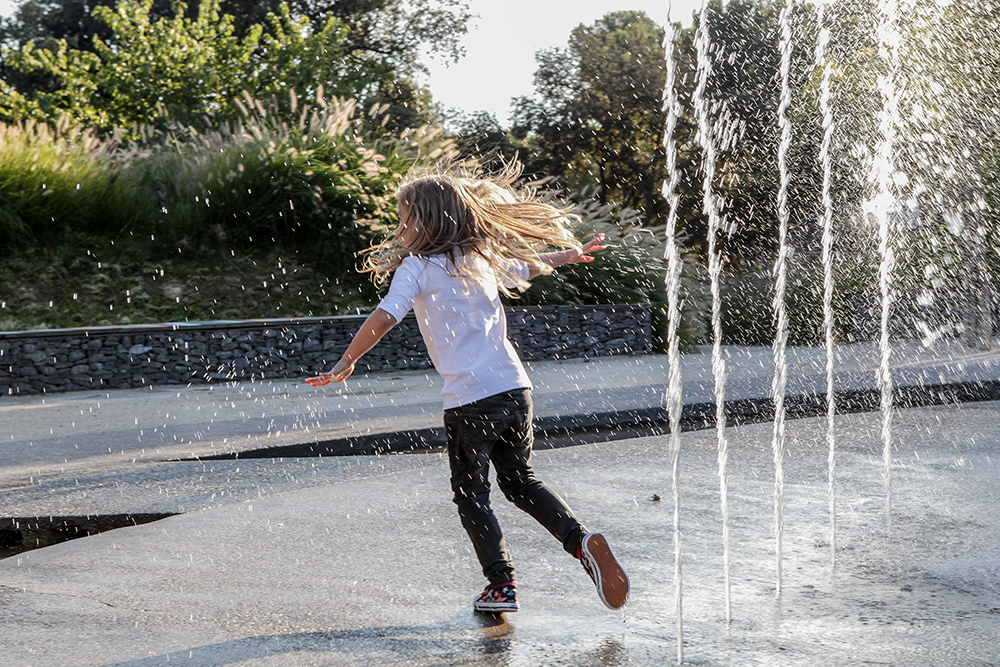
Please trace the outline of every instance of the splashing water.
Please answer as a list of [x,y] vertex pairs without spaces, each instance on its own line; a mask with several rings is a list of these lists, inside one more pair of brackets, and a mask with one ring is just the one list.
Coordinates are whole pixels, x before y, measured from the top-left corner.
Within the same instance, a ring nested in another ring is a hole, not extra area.
[[791,100],[791,90],[789,80],[792,52],[791,13],[795,0],[790,0],[782,9],[780,18],[781,34],[780,48],[781,58],[781,94],[778,112],[778,119],[781,135],[778,153],[778,163],[780,182],[777,203],[779,226],[779,250],[775,268],[775,291],[773,305],[777,327],[773,348],[774,352],[775,372],[772,387],[775,410],[772,445],[774,458],[774,521],[776,572],[776,596],[781,594],[783,549],[784,507],[784,474],[783,465],[785,445],[785,396],[787,373],[787,361],[786,352],[789,324],[785,301],[787,274],[789,212],[788,207],[788,191],[790,175],[787,165],[787,158],[791,142],[791,128],[787,113]]
[[969,162],[973,167],[967,177],[968,183],[966,187],[968,202],[965,206],[971,229],[966,233],[966,245],[968,256],[966,273],[970,287],[963,325],[966,343],[971,348],[988,351],[992,349],[993,313],[993,291],[990,287],[989,272],[986,267],[984,241],[988,236],[984,222],[982,196],[983,186],[979,172],[981,161],[979,142],[984,129],[981,119],[966,120],[969,127],[970,143],[968,154]]
[[722,228],[721,203],[713,188],[717,158],[716,132],[711,115],[710,105],[705,95],[712,72],[712,59],[709,29],[709,6],[706,1],[702,6],[696,38],[698,83],[693,97],[698,123],[698,136],[703,149],[703,210],[708,220],[708,249],[710,288],[712,300],[711,321],[713,336],[712,363],[715,387],[716,419],[722,524],[726,619],[728,624],[731,620],[731,577],[727,467],[728,457],[725,404],[727,370],[722,348],[721,286],[722,260],[718,245],[718,237]]
[[[886,534],[892,536],[894,381],[904,382],[904,370],[892,377],[893,355],[903,354],[906,348],[890,342],[890,323],[899,325],[899,318],[890,318],[898,292],[906,287],[913,257],[900,253],[900,267],[896,269],[896,246],[904,249],[904,237],[924,222],[920,215],[911,215],[909,233],[900,217],[902,197],[911,179],[922,172],[912,164],[922,158],[913,136],[928,137],[909,132],[901,113],[913,113],[916,121],[925,121],[926,110],[912,101],[917,98],[912,81],[904,85],[902,76],[910,70],[912,55],[903,49],[902,27],[908,19],[899,0],[880,0],[874,16],[878,57],[871,69],[880,91],[871,95],[874,110],[845,108],[835,112],[835,97],[856,98],[855,83],[837,65],[831,37],[837,18],[830,6],[816,5],[816,34],[809,83],[799,88],[804,71],[793,66],[795,22],[805,6],[786,0],[779,19],[780,98],[777,110],[779,187],[777,192],[778,252],[773,268],[773,313],[777,330],[773,342],[773,424],[775,587],[779,609],[790,601],[782,590],[785,502],[786,410],[790,358],[787,351],[791,326],[785,298],[797,296],[794,284],[792,239],[789,234],[795,202],[789,202],[800,179],[792,180],[796,157],[807,153],[792,149],[792,121],[813,107],[792,106],[794,92],[816,91],[821,128],[817,172],[822,178],[817,220],[821,237],[822,290],[826,393],[827,497],[830,566],[837,565],[837,476],[853,465],[851,448],[837,442],[835,376],[835,223],[845,243],[869,243],[871,239],[851,236],[859,212],[877,233],[877,280],[881,311],[875,386],[880,396],[881,470],[874,468],[875,481],[881,472],[885,502]],[[726,422],[727,362],[722,345],[720,278],[723,270],[719,234],[726,232],[726,200],[721,194],[730,134],[738,134],[714,91],[717,76],[721,83],[725,68],[719,55],[726,44],[713,44],[708,25],[716,20],[704,1],[694,39],[697,70],[692,100],[702,161],[701,172],[702,217],[707,221],[706,248],[711,295],[712,367],[714,378],[727,625],[731,622],[730,562]],[[675,133],[680,117],[674,25],[668,27],[665,38],[667,85],[663,95],[667,124],[664,142],[669,177],[662,189],[670,208],[667,233],[670,382],[667,394],[674,493],[675,594],[677,619],[678,662],[683,662],[683,636],[679,472],[682,393],[678,336],[681,261],[676,238],[680,181]],[[836,198],[834,180],[840,155],[849,149],[852,159],[869,161],[859,177],[866,187],[854,191],[864,203],[860,208],[850,191]],[[941,196],[918,182],[907,201],[918,214],[916,196],[928,192]],[[851,214],[835,221],[834,201],[843,198]],[[951,159],[979,165],[976,147]],[[955,167],[935,169],[946,182],[955,178]],[[843,272],[849,285],[858,278],[849,264]],[[956,237],[962,233],[961,224],[949,232]],[[906,502],[902,485],[896,503]],[[859,126],[863,126],[865,138],[858,140]],[[865,260],[863,281],[871,267]],[[848,530],[851,520],[838,529]],[[803,179],[804,191],[812,186]]]
[[828,489],[830,548],[831,565],[836,562],[836,450],[835,421],[836,409],[834,389],[834,316],[832,303],[835,284],[833,274],[833,203],[831,191],[831,164],[829,155],[834,129],[833,113],[830,103],[831,93],[832,63],[825,57],[830,35],[829,27],[825,25],[825,6],[821,4],[818,8],[817,22],[819,27],[815,56],[816,67],[822,66],[820,88],[820,109],[824,131],[819,157],[823,174],[822,191],[822,252],[821,259],[824,271],[823,326],[825,337],[826,359],[827,435],[828,453]]
[[663,141],[669,178],[663,185],[663,196],[669,204],[669,213],[666,228],[666,240],[665,257],[668,263],[667,275],[669,380],[667,401],[670,433],[670,448],[672,463],[672,482],[674,509],[673,523],[674,557],[675,562],[674,585],[678,664],[683,663],[683,587],[680,519],[679,458],[681,444],[680,435],[680,420],[683,404],[683,381],[681,369],[678,329],[681,317],[680,306],[680,290],[681,260],[676,238],[677,216],[679,201],[678,189],[681,173],[677,166],[676,146],[673,140],[674,132],[681,109],[675,87],[676,65],[673,56],[675,30],[670,18],[671,2],[668,6],[664,45],[666,64],[666,80],[663,103],[667,116],[665,132]]

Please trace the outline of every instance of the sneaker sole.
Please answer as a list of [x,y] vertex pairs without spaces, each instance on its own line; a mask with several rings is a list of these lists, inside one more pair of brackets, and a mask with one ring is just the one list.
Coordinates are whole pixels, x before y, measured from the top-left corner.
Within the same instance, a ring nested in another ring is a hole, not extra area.
[[483,603],[477,602],[473,604],[476,611],[491,613],[516,612],[519,610],[519,603],[491,603],[485,602]]
[[587,558],[588,562],[597,574],[597,589],[602,602],[611,609],[621,608],[627,602],[630,586],[628,576],[614,557],[606,540],[600,533],[594,533],[586,536],[582,544],[581,557]]

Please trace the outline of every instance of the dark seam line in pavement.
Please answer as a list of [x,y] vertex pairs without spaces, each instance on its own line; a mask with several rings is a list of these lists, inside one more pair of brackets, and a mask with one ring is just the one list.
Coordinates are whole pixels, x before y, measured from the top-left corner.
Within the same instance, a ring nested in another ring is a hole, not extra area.
[[63,516],[22,517],[0,518],[0,559],[6,558],[28,551],[54,545],[59,543],[124,527],[136,526],[156,521],[176,515],[176,513],[128,513],[122,514]]
[[[566,416],[539,417],[534,420],[536,448],[541,450],[669,433],[669,414],[666,408],[657,407]],[[182,461],[211,460],[303,458],[415,453],[442,450],[445,445],[444,427],[437,427],[362,435],[331,440],[285,445],[177,460]],[[1000,380],[894,387],[893,406],[900,409],[1000,400]],[[772,397],[726,401],[725,410],[727,426],[739,426],[774,420],[775,406]],[[835,391],[836,411],[838,415],[877,411],[881,405],[881,391],[877,389]],[[826,393],[785,396],[786,418],[795,419],[826,415],[827,409]],[[691,431],[714,428],[716,424],[716,404],[704,402],[684,406],[680,420],[681,431]]]

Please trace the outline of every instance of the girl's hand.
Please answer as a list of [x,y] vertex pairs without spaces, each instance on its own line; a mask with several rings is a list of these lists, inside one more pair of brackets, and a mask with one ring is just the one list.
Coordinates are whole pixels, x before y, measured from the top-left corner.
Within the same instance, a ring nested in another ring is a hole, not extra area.
[[331,371],[325,373],[321,373],[317,376],[308,378],[304,381],[314,387],[324,386],[334,382],[342,382],[354,372],[354,364],[345,364],[338,362]]
[[607,246],[602,245],[605,235],[601,233],[582,246],[575,258],[571,257],[566,263],[585,263],[594,261],[594,259],[589,253],[605,249]]
[[318,376],[306,378],[304,382],[314,387],[325,386],[333,381],[332,373],[320,373]]
[[[540,260],[554,269],[562,265],[570,263],[586,263],[593,262],[595,258],[589,255],[589,253],[605,249],[607,247],[602,244],[605,236],[602,232],[582,246],[579,251],[572,249],[550,252],[539,255]],[[541,270],[536,267],[532,267],[529,272],[529,280],[541,275]]]

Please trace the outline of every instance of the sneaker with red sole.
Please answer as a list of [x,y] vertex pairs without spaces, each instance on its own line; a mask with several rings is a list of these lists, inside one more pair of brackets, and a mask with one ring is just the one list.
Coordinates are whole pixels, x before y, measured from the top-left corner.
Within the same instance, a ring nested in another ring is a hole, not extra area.
[[630,587],[628,576],[614,557],[606,540],[601,533],[587,533],[582,539],[580,551],[580,560],[585,570],[594,582],[602,602],[611,609],[617,609],[623,607],[627,601]]

